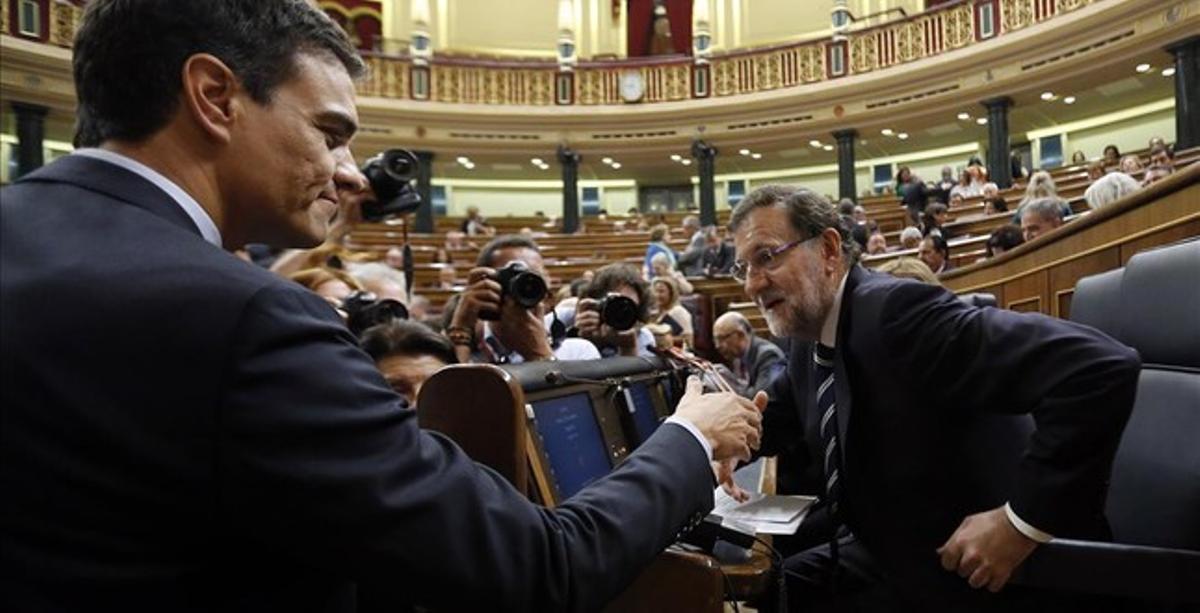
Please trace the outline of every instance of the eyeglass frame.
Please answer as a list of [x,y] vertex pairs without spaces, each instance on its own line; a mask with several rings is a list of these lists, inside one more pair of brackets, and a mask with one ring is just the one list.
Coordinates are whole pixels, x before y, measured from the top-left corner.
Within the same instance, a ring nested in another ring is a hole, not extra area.
[[745,283],[754,267],[764,271],[774,269],[781,260],[780,256],[800,245],[823,236],[819,233],[804,239],[798,239],[776,247],[761,249],[755,252],[754,259],[760,254],[766,254],[766,261],[762,264],[756,266],[749,263],[745,260],[736,260],[730,269],[730,273],[734,279],[740,283]]

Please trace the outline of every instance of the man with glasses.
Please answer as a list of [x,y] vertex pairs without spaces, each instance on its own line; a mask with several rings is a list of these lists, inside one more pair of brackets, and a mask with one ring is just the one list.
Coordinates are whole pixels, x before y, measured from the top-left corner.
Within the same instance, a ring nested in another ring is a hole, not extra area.
[[832,205],[808,189],[767,186],[747,196],[731,215],[737,258],[733,273],[764,313],[773,334],[793,338],[788,370],[769,387],[770,403],[764,415],[763,455],[801,446],[824,477],[823,507],[843,528],[826,544],[791,557],[787,565],[790,601],[807,612],[830,607],[831,584],[842,604],[866,605],[873,610],[987,611],[1046,606],[1048,595],[1006,585],[1013,571],[1042,542],[1057,537],[1104,538],[1108,531],[1101,512],[1111,462],[1134,397],[1139,361],[1136,352],[1089,328],[1046,316],[967,306],[945,289],[872,272],[857,265],[855,250]]
[[713,335],[718,351],[737,379],[739,393],[748,398],[753,398],[757,392],[766,388],[776,375],[781,373],[786,363],[782,350],[766,339],[757,337],[748,320],[739,312],[727,312],[718,317],[713,326]]

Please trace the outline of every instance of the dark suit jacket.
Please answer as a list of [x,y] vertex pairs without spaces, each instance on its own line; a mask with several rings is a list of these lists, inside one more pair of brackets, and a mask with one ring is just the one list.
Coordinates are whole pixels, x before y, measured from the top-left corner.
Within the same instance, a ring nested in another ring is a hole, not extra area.
[[71,155],[3,190],[0,221],[0,328],[3,333],[0,456],[0,609],[8,611],[353,611],[354,580],[390,582],[413,603],[435,604],[439,610],[587,610],[601,607],[688,524],[712,508],[712,471],[699,445],[680,426],[663,427],[612,474],[552,511],[535,506],[497,474],[475,464],[447,438],[418,430],[415,413],[402,405],[328,304],[308,291],[204,242],[188,216],[154,185],[114,165]]
[[[841,308],[836,343],[835,388],[842,457],[842,518],[883,567],[897,590],[922,610],[981,610],[991,595],[971,590],[963,579],[940,568],[935,549],[945,542],[965,516],[1010,502],[1019,518],[1058,537],[1098,537],[1106,532],[1102,512],[1112,458],[1132,404],[1140,361],[1135,352],[1091,328],[1044,316],[968,306],[943,289],[854,267],[848,276]],[[809,409],[816,392],[809,343],[796,343],[785,375],[768,391],[773,399],[764,416],[763,454],[805,448],[811,464],[820,470],[819,416]],[[1030,437],[1031,425],[1025,413],[1031,413],[1037,429]]]
[[716,249],[706,248],[703,253],[702,260],[702,274],[728,274],[730,271],[735,261],[735,249],[733,245],[723,240]]
[[748,383],[743,395],[752,398],[758,391],[766,389],[777,375],[781,374],[786,365],[785,357],[781,349],[769,341],[755,336],[751,336],[750,345],[743,359],[748,376]]

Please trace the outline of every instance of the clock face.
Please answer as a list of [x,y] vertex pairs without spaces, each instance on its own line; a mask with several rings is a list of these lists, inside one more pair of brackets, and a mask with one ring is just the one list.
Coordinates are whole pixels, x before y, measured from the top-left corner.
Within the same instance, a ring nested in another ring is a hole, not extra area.
[[630,70],[622,73],[620,79],[620,92],[623,99],[627,102],[636,102],[641,100],[644,94],[644,84],[641,72],[639,71]]

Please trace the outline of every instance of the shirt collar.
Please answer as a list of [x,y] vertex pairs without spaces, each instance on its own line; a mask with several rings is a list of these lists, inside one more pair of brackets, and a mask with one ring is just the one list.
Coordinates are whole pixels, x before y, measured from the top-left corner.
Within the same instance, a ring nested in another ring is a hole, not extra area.
[[821,332],[819,342],[827,347],[836,348],[837,331],[840,315],[841,304],[849,272],[848,269],[842,277],[835,295],[831,308],[824,321]]
[[151,168],[127,156],[109,150],[97,148],[84,148],[73,151],[72,155],[80,155],[110,163],[140,176],[168,194],[192,220],[200,232],[204,240],[220,248],[222,244],[220,233],[211,217],[189,194],[168,178]]

